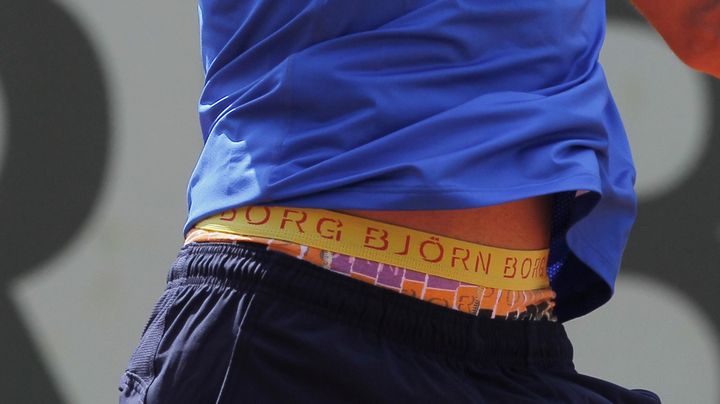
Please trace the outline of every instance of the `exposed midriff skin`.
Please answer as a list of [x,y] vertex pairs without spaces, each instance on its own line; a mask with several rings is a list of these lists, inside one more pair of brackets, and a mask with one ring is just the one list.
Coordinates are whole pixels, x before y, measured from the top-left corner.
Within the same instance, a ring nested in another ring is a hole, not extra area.
[[403,226],[480,244],[516,249],[543,249],[549,247],[550,235],[552,200],[551,194],[495,205],[477,208],[449,210],[337,210],[345,213]]
[[632,0],[632,2],[661,35],[669,46],[682,61],[693,68],[720,78],[720,2],[716,0],[666,0],[662,1],[650,0]]

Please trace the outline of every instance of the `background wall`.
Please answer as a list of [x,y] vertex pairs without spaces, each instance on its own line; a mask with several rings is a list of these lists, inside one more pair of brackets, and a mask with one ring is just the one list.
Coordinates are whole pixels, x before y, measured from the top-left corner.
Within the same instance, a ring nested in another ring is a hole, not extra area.
[[[185,217],[187,180],[202,146],[196,115],[196,102],[202,82],[195,2],[79,0],[0,0],[0,247],[0,388],[7,403],[116,403],[116,386],[154,302],[164,288],[164,277],[181,244],[181,227]],[[711,301],[720,288],[720,213],[716,212],[720,196],[720,134],[720,81],[693,72],[681,65],[658,37],[622,0],[608,2],[609,20],[608,35],[602,60],[628,129],[638,168],[640,210],[613,301],[596,312],[566,324],[576,349],[577,370],[628,386],[658,391],[667,403],[720,403],[720,354],[720,312]]]

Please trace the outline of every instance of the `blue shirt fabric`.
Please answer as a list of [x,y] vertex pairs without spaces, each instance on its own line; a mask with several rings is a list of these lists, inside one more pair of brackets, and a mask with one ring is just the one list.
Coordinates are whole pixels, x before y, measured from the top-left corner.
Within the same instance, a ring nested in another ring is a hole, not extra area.
[[189,213],[185,233],[199,220],[237,205],[278,205],[335,209],[421,210],[480,207],[543,194],[557,193],[552,255],[563,267],[553,269],[552,285],[558,295],[556,314],[562,321],[585,314],[610,299],[636,209],[635,173],[627,138],[598,58],[605,32],[605,0],[506,0],[500,1],[400,0],[199,0],[201,42],[205,83],[198,107],[205,145],[188,186]]

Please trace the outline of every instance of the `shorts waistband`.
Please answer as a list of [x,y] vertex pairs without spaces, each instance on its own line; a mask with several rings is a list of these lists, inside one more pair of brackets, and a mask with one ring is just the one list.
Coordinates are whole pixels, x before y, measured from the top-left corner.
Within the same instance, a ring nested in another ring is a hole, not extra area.
[[550,287],[547,269],[549,249],[533,250],[519,250],[503,248],[469,242],[392,224],[324,209],[286,207],[278,206],[244,206],[229,210],[205,219],[194,225],[199,229],[245,235],[265,237],[288,241],[386,264],[410,269],[431,275],[472,284],[511,290],[530,290]]
[[186,284],[213,284],[261,294],[268,294],[328,315],[337,320],[351,324],[371,333],[413,348],[423,353],[439,355],[449,359],[480,364],[520,367],[547,367],[572,369],[572,346],[561,323],[547,321],[523,322],[483,318],[449,309],[326,271],[308,262],[277,252],[265,250],[264,246],[251,243],[192,243],[183,246],[168,276],[168,288]]

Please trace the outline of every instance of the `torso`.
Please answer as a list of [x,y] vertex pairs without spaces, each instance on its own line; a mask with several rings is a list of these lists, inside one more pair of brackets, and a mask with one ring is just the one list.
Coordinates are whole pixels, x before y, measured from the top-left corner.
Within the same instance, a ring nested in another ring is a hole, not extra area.
[[338,210],[345,213],[408,227],[475,243],[514,249],[543,249],[549,246],[550,236],[552,199],[552,195],[543,195],[497,205],[477,208],[450,210]]

